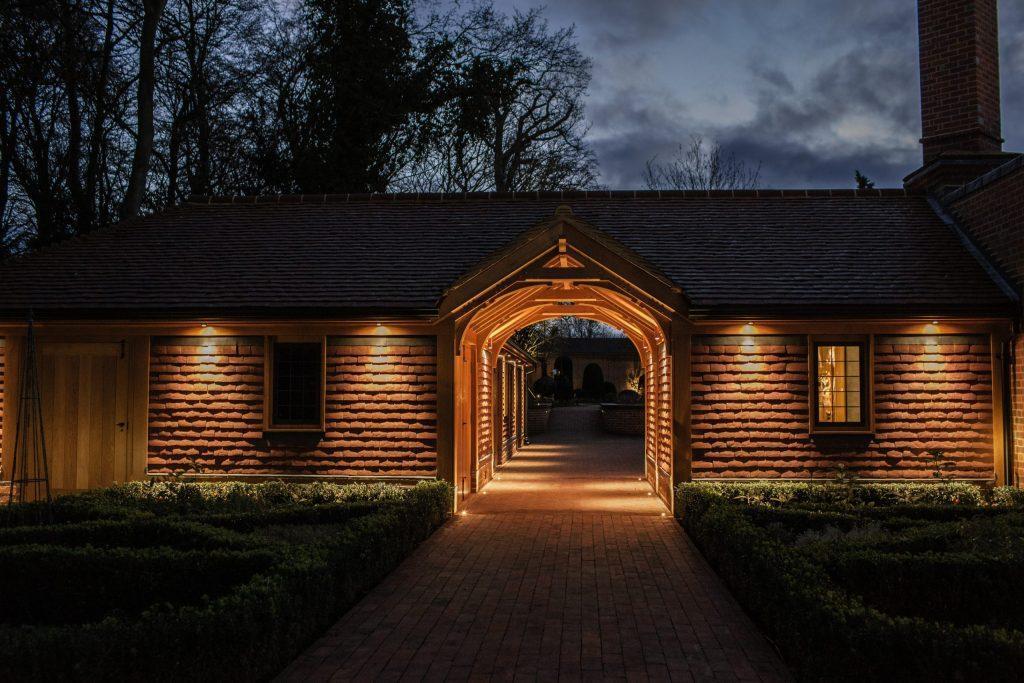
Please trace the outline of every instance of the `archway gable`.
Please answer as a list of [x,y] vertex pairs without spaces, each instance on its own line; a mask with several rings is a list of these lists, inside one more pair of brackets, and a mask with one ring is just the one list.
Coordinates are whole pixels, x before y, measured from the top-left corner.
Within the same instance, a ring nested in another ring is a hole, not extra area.
[[[446,290],[439,303],[439,317],[443,319],[462,312],[480,300],[494,296],[504,285],[525,280],[578,282],[612,280],[648,300],[669,315],[686,315],[688,301],[682,289],[629,248],[596,228],[572,216],[568,207],[559,207],[553,219],[541,223],[521,235],[516,241],[492,255]],[[550,263],[561,254],[579,263],[581,267],[560,267]]]

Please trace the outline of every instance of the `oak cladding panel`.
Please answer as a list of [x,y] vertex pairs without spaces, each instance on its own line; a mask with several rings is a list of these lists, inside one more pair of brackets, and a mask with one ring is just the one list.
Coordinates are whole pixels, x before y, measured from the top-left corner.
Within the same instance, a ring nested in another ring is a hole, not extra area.
[[1012,398],[1012,437],[1014,452],[1014,485],[1021,486],[1024,481],[1024,361],[1024,337],[1018,335],[1014,339],[1014,357],[1018,361],[1013,365],[1010,390]]
[[811,436],[808,426],[808,372],[806,337],[694,337],[692,372],[694,477],[769,477],[784,478],[831,477],[840,462],[866,478],[931,478],[935,466],[929,451],[942,451],[956,466],[948,473],[957,477],[982,479],[992,477],[991,362],[986,336],[879,337],[875,338],[874,383],[875,429],[873,435],[851,436],[822,434]]
[[312,444],[268,440],[263,432],[264,339],[260,337],[184,338],[154,338],[151,348],[149,466],[150,473],[197,469],[204,473],[241,475],[292,474],[363,476],[433,476],[436,471],[436,354],[434,338],[330,337],[327,341],[325,428],[321,439],[314,435]]
[[3,463],[3,455],[2,451],[3,439],[4,409],[5,395],[5,380],[6,358],[6,340],[0,336],[0,463]]

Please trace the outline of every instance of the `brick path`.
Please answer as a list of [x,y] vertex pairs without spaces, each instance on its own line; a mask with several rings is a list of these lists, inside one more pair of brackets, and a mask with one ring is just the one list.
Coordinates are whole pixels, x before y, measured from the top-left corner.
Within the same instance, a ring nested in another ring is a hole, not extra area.
[[[709,568],[673,518],[662,516],[663,507],[635,485],[637,463],[621,440],[602,439],[592,434],[590,457],[580,436],[565,435],[565,429],[587,433],[593,423],[568,418],[556,431],[518,455],[491,487],[507,485],[502,495],[478,496],[468,515],[455,518],[436,533],[289,667],[281,680],[786,680],[787,674],[776,654]],[[597,482],[572,472],[579,481],[559,487],[568,463],[549,459],[560,454],[563,459],[596,458]],[[580,511],[578,497],[589,483],[614,494],[592,496],[597,511]],[[528,494],[517,503],[513,494],[527,484],[547,490],[547,509],[538,509],[539,494]],[[610,511],[611,503],[625,501],[633,495],[643,504],[626,513]],[[592,417],[585,414],[569,414],[562,417]]]

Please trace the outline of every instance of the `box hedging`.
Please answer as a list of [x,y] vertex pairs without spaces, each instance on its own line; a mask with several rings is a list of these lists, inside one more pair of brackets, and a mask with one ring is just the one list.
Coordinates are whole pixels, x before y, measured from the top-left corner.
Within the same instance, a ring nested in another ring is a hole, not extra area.
[[[136,596],[117,595],[118,585],[112,582],[107,593],[86,604],[126,604],[130,606],[86,623],[0,626],[0,679],[179,680],[250,680],[272,677],[366,590],[374,585],[450,514],[453,492],[447,484],[431,481],[406,490],[398,487],[334,487],[348,491],[326,491],[319,487],[284,495],[267,485],[215,488],[173,486],[147,489],[146,485],[84,496],[68,508],[71,518],[90,519],[89,510],[126,507],[141,511],[142,517],[22,529],[0,529],[0,542],[35,543],[16,547],[51,569],[75,558],[65,575],[73,578],[81,562],[87,566],[79,591],[83,594],[114,572],[134,570],[156,576],[163,567],[162,579],[142,579],[142,591],[130,578],[119,582]],[[255,531],[249,535],[179,519],[155,520],[156,509],[162,514],[189,512],[188,520],[206,516],[222,521],[229,510],[238,517],[230,526]],[[296,504],[317,495],[327,513],[315,506],[306,508],[306,524]],[[161,547],[145,548],[141,542],[144,531],[152,531]],[[65,595],[56,590],[48,608],[53,615]],[[259,523],[235,524],[246,509]],[[160,593],[169,573],[180,577],[169,581],[169,597]],[[191,545],[185,535],[198,527],[197,542]],[[206,561],[214,580],[195,568]],[[360,514],[342,514],[344,505],[355,506]],[[229,550],[212,550],[219,538]],[[48,600],[36,590],[36,599]],[[156,601],[141,607],[151,596]]]
[[[871,679],[944,680],[1015,680],[1024,665],[1024,633],[979,625],[959,625],[911,616],[886,613],[867,604],[862,598],[837,586],[827,567],[793,548],[793,538],[781,538],[768,525],[819,531],[837,521],[849,526],[866,510],[881,520],[887,517],[885,509],[871,509],[886,500],[897,504],[887,510],[889,522],[910,527],[914,533],[930,533],[914,526],[930,516],[912,513],[957,507],[976,513],[978,504],[1016,505],[1011,499],[963,492],[958,485],[900,485],[896,491],[878,490],[891,485],[867,485],[872,490],[851,492],[847,486],[796,484],[682,484],[677,490],[677,507],[687,530],[741,602],[774,638],[800,679],[867,678]],[[929,558],[888,555],[871,550],[858,561],[853,553],[841,570],[855,587],[877,580],[876,593],[868,593],[870,602],[882,603],[909,581],[927,582],[933,603],[959,587],[947,582],[965,568],[926,562]],[[981,586],[993,595],[1006,583],[986,585]],[[899,578],[879,579],[891,567]],[[886,567],[871,570],[871,556]],[[928,595],[928,590],[919,586],[918,599]]]

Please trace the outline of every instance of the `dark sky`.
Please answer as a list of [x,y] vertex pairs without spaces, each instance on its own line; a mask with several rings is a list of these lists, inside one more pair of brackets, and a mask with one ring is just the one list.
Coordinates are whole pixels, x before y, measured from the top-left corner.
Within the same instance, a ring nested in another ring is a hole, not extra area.
[[[916,0],[553,0],[545,4],[534,0],[495,0],[498,8],[507,12],[544,4],[552,26],[575,25],[581,48],[593,61],[593,79],[587,112],[592,125],[589,139],[598,156],[602,184],[612,188],[640,188],[643,163],[653,155],[669,155],[677,144],[695,134],[714,139],[743,159],[761,163],[763,187],[850,187],[854,168],[859,168],[882,186],[900,186],[902,177],[920,165]],[[1008,150],[1024,150],[1024,0],[1000,0],[1003,132]]]

